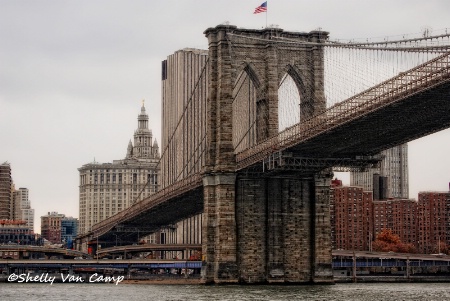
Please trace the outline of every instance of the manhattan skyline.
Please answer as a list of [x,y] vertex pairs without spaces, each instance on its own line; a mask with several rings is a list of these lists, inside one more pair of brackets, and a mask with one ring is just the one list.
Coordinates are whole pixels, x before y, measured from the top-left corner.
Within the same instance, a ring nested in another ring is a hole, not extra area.
[[[332,40],[395,37],[419,33],[424,30],[442,31],[449,27],[450,5],[447,1],[378,1],[376,6],[358,1],[296,1],[288,0],[268,1],[268,13],[253,14],[254,9],[264,1],[193,1],[98,1],[83,2],[53,1],[0,1],[0,38],[4,41],[0,47],[0,162],[8,161],[11,165],[13,180],[17,187],[27,187],[30,192],[31,207],[35,209],[35,231],[40,232],[40,217],[50,211],[57,211],[68,216],[78,217],[78,168],[94,160],[103,163],[125,158],[127,147],[136,127],[136,117],[144,98],[149,118],[149,127],[157,141],[161,142],[161,61],[174,52],[185,47],[207,49],[207,41],[203,34],[204,29],[226,22],[239,27],[260,28],[276,23],[283,30],[310,31],[320,28],[329,32]],[[448,191],[450,163],[450,131],[448,129],[409,143],[410,198],[417,198],[417,192],[425,190]]]

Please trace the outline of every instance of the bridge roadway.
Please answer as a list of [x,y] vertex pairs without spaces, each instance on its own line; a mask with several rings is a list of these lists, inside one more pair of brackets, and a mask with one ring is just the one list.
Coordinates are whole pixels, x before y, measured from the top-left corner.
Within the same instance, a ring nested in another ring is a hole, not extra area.
[[[113,268],[122,269],[136,268],[147,269],[174,268],[201,268],[202,262],[198,261],[175,260],[155,259],[93,259],[75,260],[71,259],[33,260],[0,260],[0,269],[12,268],[35,269],[66,269],[70,268],[77,269],[87,269],[91,268],[96,269],[109,269]],[[404,267],[408,265],[412,267],[445,266],[450,266],[450,256],[446,255],[443,256],[437,255],[373,252],[349,251],[336,250],[332,252],[333,258],[333,268],[337,269],[341,268],[350,267]]]
[[87,270],[92,269],[119,269],[142,268],[150,269],[181,268],[201,268],[201,261],[171,260],[138,259],[130,259],[126,260],[122,259],[103,259],[95,260],[91,259],[79,260],[57,259],[55,260],[0,260],[0,268],[3,269],[9,268],[30,269],[83,269]]
[[100,256],[105,254],[126,253],[148,252],[153,251],[178,251],[197,250],[202,251],[202,245],[198,244],[145,244],[141,245],[136,245],[118,246],[107,248],[103,248],[97,251]]
[[[324,113],[286,129],[278,135],[263,142],[250,149],[236,155],[237,172],[253,168],[261,169],[263,160],[275,155],[286,156],[277,164],[278,169],[301,168],[301,159],[316,160],[327,159],[316,167],[316,171],[333,166],[341,161],[355,162],[378,153],[387,148],[419,138],[446,128],[450,127],[450,54],[446,54],[424,64],[350,98],[328,109]],[[126,242],[137,242],[137,236],[151,233],[160,228],[203,211],[202,175],[194,174],[170,186],[154,195],[107,219],[93,226],[92,231],[85,236],[93,239],[99,237],[111,246],[117,237]],[[130,229],[139,229],[139,234],[134,231],[120,231],[119,226]]]
[[[48,256],[59,255],[65,257],[86,257],[90,258],[91,256],[83,252],[75,250],[62,248],[54,248],[42,246],[20,245],[0,245],[0,258],[4,258],[13,256],[15,255],[9,255],[10,252],[18,252],[19,258],[23,258],[25,252],[32,253],[40,253],[44,254]],[[5,254],[8,253],[8,255]]]
[[115,220],[120,220],[120,225],[116,223],[104,225],[102,222],[93,226],[93,231],[86,235],[90,237],[95,244],[95,238],[99,238],[99,243],[103,246],[114,246],[115,241],[119,240],[120,244],[130,245],[138,242],[139,238],[152,233],[161,228],[175,223],[185,218],[203,212],[203,201],[202,178],[199,173],[194,175],[177,182],[177,183],[159,191],[150,197],[139,202],[122,211],[105,221],[110,221],[111,218]]

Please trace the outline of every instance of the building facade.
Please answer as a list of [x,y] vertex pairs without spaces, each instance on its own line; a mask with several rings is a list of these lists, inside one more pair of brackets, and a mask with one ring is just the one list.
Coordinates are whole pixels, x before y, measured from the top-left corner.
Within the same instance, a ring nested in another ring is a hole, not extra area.
[[368,191],[372,191],[374,182],[373,175],[378,174],[382,177],[387,177],[387,198],[402,198],[406,199],[409,198],[408,161],[408,149],[407,144],[403,144],[386,150],[381,152],[382,160],[379,168],[372,169],[362,172],[358,172],[354,171],[350,172],[350,186],[356,186],[363,187],[364,190]]
[[[192,49],[188,48],[177,51],[162,62],[162,155],[161,159],[162,177],[161,183],[163,188],[202,170],[205,165],[206,151],[206,123],[206,102],[208,94],[208,74],[207,70],[208,58],[208,50]],[[184,243],[201,244],[202,240],[201,232],[202,222],[202,214],[199,214],[179,222],[172,227],[162,230],[160,241],[168,243]],[[183,254],[185,259],[193,254]],[[198,128],[194,132],[192,128]]]
[[417,202],[413,199],[389,199],[385,200],[373,200],[374,225],[374,229],[373,233],[378,233],[385,229],[391,229],[393,233],[399,236],[400,240],[404,243],[412,244],[416,247],[417,239]]
[[331,209],[332,242],[333,249],[354,250],[362,251],[370,249],[371,242],[374,234],[373,229],[373,215],[372,192],[364,191],[362,187],[342,186],[337,185],[332,188],[332,192],[330,197]]
[[41,237],[46,240],[53,244],[61,244],[61,233],[62,231],[61,226],[62,220],[65,216],[64,214],[60,214],[57,212],[48,212],[48,215],[41,216]]
[[420,192],[418,200],[417,235],[417,245],[419,253],[439,253],[450,245],[450,191],[448,192]]
[[31,208],[29,197],[29,190],[26,188],[19,188],[18,190],[14,190],[12,205],[11,210],[12,214],[11,218],[15,220],[22,220],[26,222],[26,225],[33,229],[34,227],[34,209]]
[[144,104],[142,104],[141,111],[138,117],[138,127],[134,134],[134,143],[130,140],[128,145],[125,159],[119,160],[115,160],[111,163],[102,163],[94,162],[86,164],[78,169],[80,177],[79,186],[79,226],[78,234],[83,234],[88,233],[93,225],[123,210],[154,193],[159,189],[160,170],[159,163],[160,158],[159,147],[156,140],[153,140],[152,132],[148,127],[148,116],[146,112]]
[[398,235],[400,239],[403,243],[410,244],[417,246],[417,228],[418,206],[418,202],[414,199],[394,199],[392,202],[392,206],[393,224],[392,229],[394,233]]
[[12,199],[12,185],[11,168],[9,163],[5,162],[6,163],[0,164],[0,220],[5,219],[11,219],[11,208],[10,210]]
[[[200,171],[205,164],[206,134],[206,101],[208,94],[208,79],[206,69],[208,54],[208,50],[190,49],[182,49],[167,57],[162,63],[162,140],[161,145],[162,149],[161,172],[163,177],[161,183],[163,188],[193,173]],[[193,125],[199,129],[193,133],[187,129],[192,129]]]
[[27,188],[20,188],[16,191],[11,174],[11,168],[9,163],[6,162],[0,165],[0,220],[4,220],[25,221],[26,226],[31,228],[33,231],[34,225],[34,209],[30,208],[29,191]]
[[28,245],[42,245],[42,241],[39,236],[34,234],[33,228],[27,226],[24,221],[7,220],[0,220],[0,244]]
[[373,200],[373,192],[364,191],[363,187],[342,186],[342,182],[338,180],[333,180],[330,207],[332,242],[333,249],[338,249],[370,251],[372,243],[383,229],[391,229],[394,234],[399,236],[401,243],[414,245],[417,253],[431,254],[445,252],[450,253],[450,190],[446,192],[419,192],[418,201],[414,199],[391,198],[379,200]]
[[77,235],[78,231],[78,220],[77,218],[69,217],[63,217],[61,221],[61,241],[67,248],[71,249],[73,246],[73,242]]

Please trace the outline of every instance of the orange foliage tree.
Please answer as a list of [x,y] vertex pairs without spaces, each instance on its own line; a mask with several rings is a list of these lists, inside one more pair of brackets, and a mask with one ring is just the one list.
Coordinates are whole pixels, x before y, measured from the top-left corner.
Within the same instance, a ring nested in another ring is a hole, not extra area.
[[411,253],[416,253],[415,247],[411,244],[406,244],[401,241],[398,235],[394,234],[391,229],[384,229],[380,232],[379,232],[375,240],[372,245],[373,250],[379,252],[388,252]]

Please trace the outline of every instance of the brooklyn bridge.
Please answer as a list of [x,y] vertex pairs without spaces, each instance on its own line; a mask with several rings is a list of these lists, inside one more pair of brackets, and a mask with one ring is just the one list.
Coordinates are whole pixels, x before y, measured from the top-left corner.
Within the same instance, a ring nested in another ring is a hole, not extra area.
[[288,32],[278,28],[244,29],[229,25],[219,25],[204,32],[209,44],[208,51],[188,50],[195,63],[194,72],[183,72],[184,79],[171,80],[173,61],[164,61],[162,67],[163,85],[183,85],[181,101],[171,101],[171,95],[163,95],[163,130],[160,185],[158,192],[94,226],[91,232],[78,238],[79,245],[101,241],[104,246],[113,246],[118,237],[121,241],[137,242],[139,238],[182,220],[201,213],[202,278],[205,283],[265,282],[314,283],[333,283],[330,217],[330,183],[334,171],[361,170],[378,165],[380,151],[450,127],[450,34],[432,36],[427,34],[394,40],[355,42],[330,40],[329,33],[321,30],[307,32]]

